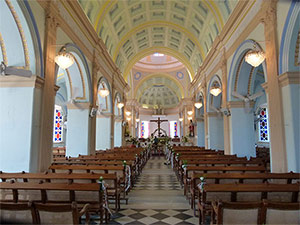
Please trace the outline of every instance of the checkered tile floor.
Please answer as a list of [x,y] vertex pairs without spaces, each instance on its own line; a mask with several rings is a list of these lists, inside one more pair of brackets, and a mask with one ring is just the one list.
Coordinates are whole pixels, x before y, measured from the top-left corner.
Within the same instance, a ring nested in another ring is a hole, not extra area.
[[[121,204],[121,209],[118,213],[114,213],[109,224],[131,224],[140,225],[144,224],[171,225],[198,224],[198,218],[193,216],[193,210],[191,210],[189,205],[183,194],[183,191],[170,165],[164,165],[165,158],[156,156],[150,159],[139,177],[134,187],[130,192],[128,197],[129,201],[128,205]],[[99,220],[95,219],[92,219],[92,224],[99,224]]]
[[169,224],[176,225],[184,225],[195,224],[195,219],[191,210],[183,209],[125,209],[114,215],[114,219],[109,224],[128,224],[142,225],[146,224],[169,225]]

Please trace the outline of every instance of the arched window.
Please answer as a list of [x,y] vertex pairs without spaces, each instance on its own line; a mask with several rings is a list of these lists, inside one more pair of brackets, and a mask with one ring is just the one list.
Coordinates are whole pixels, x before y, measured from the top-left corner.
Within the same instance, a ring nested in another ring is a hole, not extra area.
[[53,138],[53,142],[55,143],[59,143],[63,142],[63,122],[64,120],[62,111],[62,107],[58,105],[55,105],[54,120]]
[[269,142],[269,138],[268,121],[268,114],[267,109],[266,107],[262,107],[259,114],[259,141],[264,142]]

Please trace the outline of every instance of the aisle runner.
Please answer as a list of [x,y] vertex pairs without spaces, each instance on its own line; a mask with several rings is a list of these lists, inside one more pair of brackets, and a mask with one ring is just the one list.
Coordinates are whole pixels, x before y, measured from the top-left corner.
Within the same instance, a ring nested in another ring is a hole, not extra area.
[[194,217],[187,200],[185,198],[182,190],[170,165],[168,166],[164,165],[164,157],[156,157],[149,160],[133,189],[130,192],[128,205],[121,205],[121,210],[117,213],[114,214],[113,219],[109,224],[137,224],[135,225],[149,224],[164,225],[169,224],[171,225],[198,224],[198,218]]

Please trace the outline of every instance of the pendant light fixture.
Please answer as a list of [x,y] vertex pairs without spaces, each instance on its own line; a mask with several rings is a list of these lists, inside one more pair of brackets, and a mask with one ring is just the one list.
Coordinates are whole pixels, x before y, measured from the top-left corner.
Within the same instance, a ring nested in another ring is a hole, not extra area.
[[262,51],[258,49],[257,49],[256,45],[254,45],[254,49],[247,52],[245,56],[245,61],[252,66],[255,67],[259,66],[265,59],[265,53]]
[[216,81],[214,81],[214,82],[210,89],[210,93],[215,96],[218,96],[222,91],[218,82]]
[[67,52],[66,53],[66,48],[64,47],[58,54],[55,58],[55,63],[56,61],[57,65],[63,69],[67,69],[68,68],[72,65],[73,65],[75,60],[74,59],[73,55]]

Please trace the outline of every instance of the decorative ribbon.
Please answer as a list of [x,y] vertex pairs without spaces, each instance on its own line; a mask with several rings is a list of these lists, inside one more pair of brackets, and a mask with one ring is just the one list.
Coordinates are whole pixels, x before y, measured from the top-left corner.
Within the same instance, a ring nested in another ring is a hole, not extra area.
[[108,197],[105,183],[103,180],[98,183],[101,185],[101,189],[103,192],[104,197],[103,208],[107,209],[107,211],[111,214],[109,215],[113,215],[109,207],[108,201]]
[[130,166],[128,165],[126,165],[125,173],[126,177],[125,184],[125,191],[126,191],[130,188],[131,184],[131,173]]

